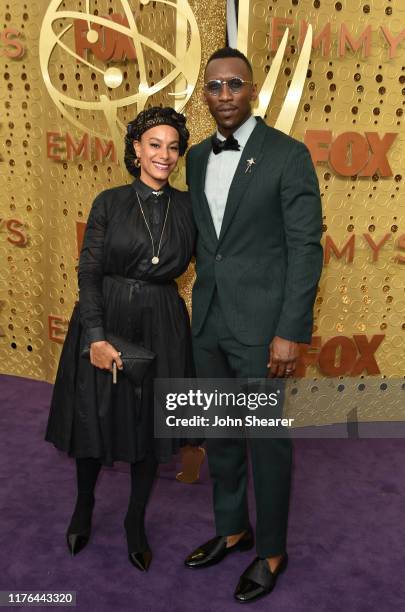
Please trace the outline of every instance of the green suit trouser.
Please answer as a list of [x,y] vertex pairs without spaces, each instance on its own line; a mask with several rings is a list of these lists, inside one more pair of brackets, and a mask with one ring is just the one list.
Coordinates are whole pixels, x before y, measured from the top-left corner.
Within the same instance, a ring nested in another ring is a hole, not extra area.
[[[213,497],[216,528],[217,535],[229,535],[239,533],[249,526],[249,517],[247,495],[247,449],[250,449],[256,504],[256,547],[258,556],[262,558],[282,554],[286,551],[286,541],[291,477],[292,443],[289,438],[210,439],[206,443],[210,474],[213,485]],[[225,321],[216,291],[200,334],[193,337],[193,347],[197,376],[201,378],[263,378],[267,377],[268,345],[249,346],[239,343],[232,335]]]

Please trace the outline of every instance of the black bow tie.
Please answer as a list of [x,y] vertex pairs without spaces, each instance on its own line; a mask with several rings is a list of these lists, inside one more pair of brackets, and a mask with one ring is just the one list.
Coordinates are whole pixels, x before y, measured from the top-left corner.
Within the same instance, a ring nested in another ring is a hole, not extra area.
[[216,155],[226,150],[231,150],[238,151],[240,150],[240,146],[238,142],[232,134],[225,140],[221,140],[215,136],[212,136],[212,149],[214,154]]

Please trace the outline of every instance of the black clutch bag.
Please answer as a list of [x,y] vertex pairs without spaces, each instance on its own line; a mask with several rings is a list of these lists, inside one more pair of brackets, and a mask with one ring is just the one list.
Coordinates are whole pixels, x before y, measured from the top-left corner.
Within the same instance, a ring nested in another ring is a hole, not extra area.
[[[133,343],[113,334],[107,334],[106,339],[120,354],[121,359],[123,363],[123,374],[137,386],[141,385],[144,378],[149,368],[156,357],[155,353],[138,344]],[[81,356],[88,359],[90,358],[90,347],[88,346],[82,351]]]

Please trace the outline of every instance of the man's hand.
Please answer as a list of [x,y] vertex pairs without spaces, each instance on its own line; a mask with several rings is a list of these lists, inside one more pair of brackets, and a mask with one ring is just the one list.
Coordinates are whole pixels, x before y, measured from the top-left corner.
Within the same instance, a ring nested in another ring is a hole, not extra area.
[[269,362],[267,366],[269,368],[268,377],[282,378],[292,376],[296,367],[296,362],[299,354],[298,343],[276,336],[275,336],[269,346]]
[[114,360],[117,365],[118,369],[123,370],[123,364],[119,353],[111,344],[106,341],[99,341],[91,343],[90,348],[90,361],[92,365],[101,369],[112,371],[112,364]]

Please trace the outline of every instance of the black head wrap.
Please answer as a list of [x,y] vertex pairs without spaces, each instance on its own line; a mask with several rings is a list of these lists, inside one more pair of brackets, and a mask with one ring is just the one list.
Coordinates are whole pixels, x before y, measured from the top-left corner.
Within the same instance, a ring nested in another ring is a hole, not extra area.
[[176,111],[170,107],[152,107],[152,108],[141,111],[134,120],[128,123],[127,128],[127,133],[125,137],[125,149],[124,158],[125,164],[129,173],[136,177],[140,175],[140,169],[134,165],[137,158],[133,144],[133,140],[140,140],[142,134],[151,128],[160,125],[168,125],[173,127],[179,132],[179,155],[183,156],[188,147],[189,132],[186,126],[186,119],[184,115]]

